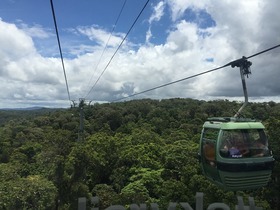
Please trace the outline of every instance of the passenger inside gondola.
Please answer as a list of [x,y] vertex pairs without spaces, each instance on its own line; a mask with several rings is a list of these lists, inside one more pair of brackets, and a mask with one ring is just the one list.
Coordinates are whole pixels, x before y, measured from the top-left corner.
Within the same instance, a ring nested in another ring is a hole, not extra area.
[[215,166],[215,145],[212,143],[206,143],[203,147],[203,152],[205,156],[206,161],[212,166]]
[[234,143],[234,138],[233,138],[229,135],[226,134],[229,132],[225,132],[223,133],[222,146],[220,152],[222,156],[226,157],[230,157],[240,155],[240,154],[239,150],[236,147]]
[[249,153],[248,145],[243,136],[241,132],[231,131],[224,131],[221,150],[220,149],[220,154],[224,157],[228,157],[237,158],[246,157]]
[[220,148],[220,154],[222,157],[235,158],[254,157],[258,157],[269,156],[269,151],[267,145],[267,140],[266,138],[263,130],[241,130],[237,132],[236,130],[234,131],[229,130],[223,132],[223,136],[222,141]]
[[269,156],[269,150],[266,143],[261,139],[257,139],[259,140],[255,140],[252,142],[251,149],[251,156],[254,157],[258,157]]

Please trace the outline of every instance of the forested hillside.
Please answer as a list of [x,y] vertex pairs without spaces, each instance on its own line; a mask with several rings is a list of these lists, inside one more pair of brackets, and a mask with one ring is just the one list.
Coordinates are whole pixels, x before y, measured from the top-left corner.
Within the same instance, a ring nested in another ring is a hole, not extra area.
[[[154,202],[158,203],[161,209],[166,209],[169,202],[184,201],[195,207],[195,192],[204,192],[204,206],[217,202],[223,202],[232,207],[237,204],[237,199],[233,192],[228,192],[221,189],[212,184],[202,175],[197,156],[200,134],[203,123],[208,117],[219,116],[233,116],[242,103],[226,101],[202,101],[190,99],[175,99],[157,100],[145,99],[118,103],[85,105],[84,110],[84,139],[79,135],[80,127],[79,107],[75,108],[38,112],[27,111],[22,114],[10,114],[14,111],[0,111],[0,146],[0,209],[77,209],[78,197],[85,197],[100,196],[99,209],[104,209],[112,204],[149,203]],[[269,139],[269,145],[276,160],[271,182],[266,188],[245,192],[237,192],[247,201],[249,195],[255,198],[256,205],[266,209],[279,209],[280,185],[279,179],[280,167],[279,163],[280,155],[280,104],[273,102],[265,103],[250,103],[243,113],[244,116],[259,119],[264,123]]]

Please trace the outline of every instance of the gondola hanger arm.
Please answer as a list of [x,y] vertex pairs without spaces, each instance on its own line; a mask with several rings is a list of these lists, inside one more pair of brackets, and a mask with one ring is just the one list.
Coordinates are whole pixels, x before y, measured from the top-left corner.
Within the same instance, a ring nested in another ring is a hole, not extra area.
[[240,69],[240,73],[242,84],[245,101],[244,103],[237,112],[234,116],[235,117],[239,117],[242,111],[246,106],[248,103],[248,95],[247,90],[246,83],[244,75],[246,75],[248,79],[248,75],[251,74],[250,66],[252,65],[252,62],[248,61],[246,57],[244,55],[242,58],[234,61],[230,63],[230,64],[232,68],[237,67],[241,68]]

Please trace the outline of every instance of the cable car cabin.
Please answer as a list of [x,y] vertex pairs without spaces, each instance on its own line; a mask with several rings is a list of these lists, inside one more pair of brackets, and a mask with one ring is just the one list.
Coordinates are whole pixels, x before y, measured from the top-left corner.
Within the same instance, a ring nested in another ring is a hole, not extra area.
[[268,142],[264,131],[264,127],[262,123],[257,121],[239,118],[210,118],[204,123],[201,138],[199,155],[203,173],[207,178],[224,189],[233,191],[253,189],[266,186],[271,176],[274,160],[268,148]]

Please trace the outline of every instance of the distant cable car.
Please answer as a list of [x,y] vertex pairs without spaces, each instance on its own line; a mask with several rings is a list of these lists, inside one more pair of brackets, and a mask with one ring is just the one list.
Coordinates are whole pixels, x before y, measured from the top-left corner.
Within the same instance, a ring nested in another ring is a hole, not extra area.
[[248,102],[248,98],[247,93],[244,75],[250,73],[249,69],[251,62],[247,61],[244,57],[232,63],[232,67],[236,66],[240,67],[240,71],[245,99],[245,102],[235,115],[234,117],[220,117],[210,118],[204,123],[200,139],[199,156],[201,167],[204,175],[211,181],[224,189],[233,191],[254,189],[262,187],[267,185],[270,179],[274,163],[274,159],[271,154],[268,148],[268,141],[264,130],[265,128],[263,124],[255,120],[238,117]]

